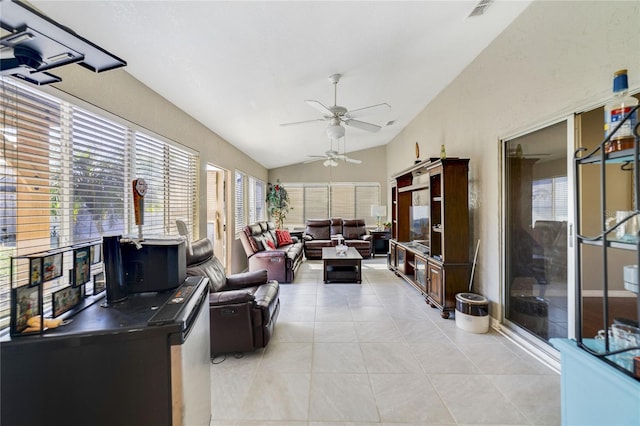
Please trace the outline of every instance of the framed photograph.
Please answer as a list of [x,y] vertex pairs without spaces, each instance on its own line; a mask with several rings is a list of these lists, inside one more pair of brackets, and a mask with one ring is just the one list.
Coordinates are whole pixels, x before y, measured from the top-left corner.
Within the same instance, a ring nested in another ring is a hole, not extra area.
[[30,258],[29,260],[30,264],[29,269],[29,286],[33,287],[39,285],[43,282],[43,259],[40,257],[36,258]]
[[93,278],[93,295],[96,295],[100,293],[105,290],[106,286],[106,282],[104,274],[104,272],[100,272],[100,273],[94,275]]
[[73,286],[77,287],[90,281],[91,278],[90,273],[90,264],[91,260],[90,253],[90,247],[82,247],[84,248],[75,249],[73,252]]
[[81,288],[69,286],[52,293],[52,316],[56,317],[68,311],[79,304],[82,300],[81,293]]
[[101,244],[95,244],[97,245],[92,245],[90,249],[91,255],[91,264],[95,264],[100,262],[102,260],[101,249]]
[[58,253],[43,257],[43,281],[48,281],[60,277],[62,274],[62,267],[63,253]]
[[42,331],[40,321],[28,321],[31,319],[38,316],[42,317],[42,286],[32,286],[26,285],[24,286],[12,289],[11,324],[11,335],[17,335],[35,333]]

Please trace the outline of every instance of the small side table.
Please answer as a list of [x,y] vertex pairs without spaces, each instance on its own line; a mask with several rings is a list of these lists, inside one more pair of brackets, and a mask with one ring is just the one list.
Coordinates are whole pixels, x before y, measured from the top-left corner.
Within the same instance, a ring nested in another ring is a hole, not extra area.
[[391,232],[387,230],[385,231],[370,231],[372,238],[372,250],[371,254],[373,258],[377,254],[382,254],[386,255],[389,250],[389,241],[391,237]]

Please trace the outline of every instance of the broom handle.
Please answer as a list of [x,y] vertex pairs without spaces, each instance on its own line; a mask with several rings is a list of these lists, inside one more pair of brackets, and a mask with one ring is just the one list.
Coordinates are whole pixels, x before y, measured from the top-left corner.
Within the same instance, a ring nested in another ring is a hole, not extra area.
[[473,261],[469,287],[469,292],[471,292],[473,281],[475,268],[478,254],[480,242],[480,240],[478,240],[475,252]]

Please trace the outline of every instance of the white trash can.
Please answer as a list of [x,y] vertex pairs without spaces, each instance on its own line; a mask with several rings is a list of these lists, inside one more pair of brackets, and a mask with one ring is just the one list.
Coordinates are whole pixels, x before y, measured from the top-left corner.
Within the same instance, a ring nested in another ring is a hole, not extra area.
[[455,319],[457,327],[466,331],[477,333],[484,333],[488,332],[489,324],[488,300],[484,297],[480,295],[472,293],[460,293],[456,295],[456,306]]

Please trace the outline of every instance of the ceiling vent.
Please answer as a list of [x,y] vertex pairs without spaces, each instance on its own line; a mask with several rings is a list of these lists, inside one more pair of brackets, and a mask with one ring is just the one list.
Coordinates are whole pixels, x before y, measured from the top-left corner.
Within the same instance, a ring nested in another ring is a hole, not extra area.
[[480,0],[468,16],[469,17],[474,17],[483,15],[493,2],[495,0]]
[[46,71],[69,64],[76,63],[94,72],[104,71],[125,66],[126,62],[78,35],[72,30],[61,25],[19,1],[0,0],[2,13],[0,17],[0,25],[8,34],[0,38],[0,50],[2,54],[0,61],[0,74],[13,76],[37,85],[41,85],[59,82],[60,78]]

